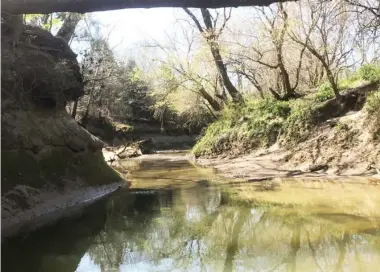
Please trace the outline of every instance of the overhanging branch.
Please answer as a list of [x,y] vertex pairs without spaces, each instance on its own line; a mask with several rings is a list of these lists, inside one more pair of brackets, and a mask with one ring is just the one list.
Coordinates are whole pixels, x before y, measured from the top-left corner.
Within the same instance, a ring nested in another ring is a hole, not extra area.
[[2,11],[3,11],[13,14],[26,14],[39,13],[43,14],[55,12],[72,12],[85,13],[89,12],[113,10],[131,8],[146,8],[169,7],[176,7],[181,8],[185,7],[192,8],[216,8],[227,7],[250,6],[267,6],[276,2],[294,1],[292,0],[240,0],[159,0],[2,0]]

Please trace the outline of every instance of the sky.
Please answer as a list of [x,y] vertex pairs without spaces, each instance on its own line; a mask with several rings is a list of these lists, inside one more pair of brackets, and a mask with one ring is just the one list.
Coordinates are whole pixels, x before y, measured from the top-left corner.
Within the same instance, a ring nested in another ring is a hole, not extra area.
[[[109,42],[117,56],[123,59],[133,57],[137,52],[136,48],[139,48],[144,41],[149,40],[163,41],[166,37],[166,33],[176,33],[176,31],[182,31],[183,22],[179,21],[180,18],[189,20],[188,15],[180,8],[155,8],[151,9],[128,9],[111,11],[97,12],[92,13],[93,18],[97,20],[104,26],[103,31],[107,32],[111,31]],[[237,20],[241,23],[242,16],[252,13],[245,8],[233,8],[232,15],[229,25],[233,24],[233,22]]]
[[112,48],[114,48],[116,54],[121,57],[129,57],[134,55],[134,50],[142,41],[149,39],[162,40],[165,36],[165,31],[172,31],[175,27],[177,18],[183,11],[179,9],[169,8],[157,8],[153,9],[131,9],[100,12],[95,12],[92,16],[106,26],[103,31],[111,31],[109,42]]

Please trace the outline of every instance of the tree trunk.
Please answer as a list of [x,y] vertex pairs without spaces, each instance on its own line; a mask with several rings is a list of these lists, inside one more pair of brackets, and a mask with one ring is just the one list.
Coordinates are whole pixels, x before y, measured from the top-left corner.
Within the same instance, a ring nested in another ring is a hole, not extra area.
[[223,84],[228,92],[231,96],[233,101],[239,103],[244,103],[244,100],[242,96],[232,83],[228,75],[227,69],[224,63],[220,52],[220,48],[219,44],[217,40],[220,33],[223,29],[220,29],[219,34],[216,34],[215,27],[212,22],[212,17],[210,13],[207,8],[202,8],[201,11],[203,21],[206,27],[204,29],[194,14],[187,8],[183,8],[184,10],[190,17],[194,22],[196,26],[202,35],[205,39],[210,48],[213,58],[219,73],[222,79]]
[[83,117],[83,123],[84,125],[87,121],[89,114],[93,98],[94,94],[96,78],[99,70],[99,65],[98,65],[95,72],[92,87],[90,91],[90,95],[88,103],[85,114]]
[[327,77],[331,85],[335,96],[338,101],[342,100],[341,99],[341,95],[340,95],[337,83],[329,67],[325,66],[325,70],[326,70]]
[[74,103],[71,115],[74,120],[76,118],[78,103],[79,98],[77,98],[74,102]]
[[285,90],[284,100],[287,100],[291,98],[296,98],[297,96],[294,89],[291,85],[290,78],[288,73],[284,66],[283,62],[281,57],[279,60],[280,76],[282,80],[283,86],[284,92]]
[[56,12],[75,12],[82,13],[130,8],[143,8],[166,7],[173,7],[206,8],[237,7],[235,6],[251,6],[255,5],[260,6],[267,6],[279,0],[247,0],[243,1],[239,0],[225,0],[221,1],[207,0],[188,0],[184,2],[183,0],[140,0],[136,1],[128,0],[88,0],[84,1],[72,0],[3,0],[1,4],[2,11],[5,11],[14,14],[44,14]]
[[277,93],[274,89],[270,87],[269,90],[273,96],[276,100],[283,100],[279,93]]
[[201,31],[209,46],[215,63],[220,74],[224,85],[226,89],[231,96],[234,102],[241,103],[245,103],[242,96],[232,83],[228,75],[227,69],[224,63],[220,52],[220,48],[214,28],[212,24],[211,15],[208,9],[201,9],[202,17],[208,31]]
[[246,74],[245,73],[245,77],[252,83],[259,93],[260,97],[263,99],[265,98],[264,95],[262,86],[261,86],[255,78],[250,76]]
[[220,111],[222,108],[220,104],[209,94],[208,94],[206,90],[203,87],[199,89],[199,92],[204,99],[207,100],[207,101],[213,109],[213,110],[218,111]]
[[67,15],[63,23],[63,24],[55,36],[63,38],[68,44],[69,42],[73,36],[77,25],[80,21],[82,19],[82,15],[77,13],[71,13]]
[[217,42],[214,41],[209,43],[210,47],[214,60],[219,72],[221,75],[223,82],[224,85],[226,89],[231,96],[234,102],[240,103],[244,102],[243,98],[241,94],[235,87],[230,80],[229,76],[228,75],[227,70],[220,53],[219,46]]

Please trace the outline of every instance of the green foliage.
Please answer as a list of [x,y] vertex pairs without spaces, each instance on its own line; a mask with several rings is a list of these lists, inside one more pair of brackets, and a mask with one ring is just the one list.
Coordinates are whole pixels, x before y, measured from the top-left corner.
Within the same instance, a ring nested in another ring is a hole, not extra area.
[[26,14],[24,15],[24,19],[27,24],[29,24],[40,27],[46,30],[50,31],[54,30],[58,28],[62,25],[64,19],[65,13],[55,13],[51,14]]
[[380,117],[380,90],[377,90],[377,91],[370,94],[367,98],[365,108],[369,114],[378,114],[378,117]]
[[374,82],[380,81],[380,67],[379,65],[371,64],[366,64],[368,65],[364,65],[359,69],[359,73],[361,77],[361,78],[367,81]]
[[374,138],[379,140],[380,138],[380,90],[376,90],[378,91],[374,92],[368,96],[366,101],[365,108],[369,116],[368,117],[370,121],[372,127],[372,131]]
[[200,133],[200,131],[214,120],[213,116],[210,113],[206,108],[199,105],[187,110],[180,113],[177,119],[177,123],[181,126],[181,128],[185,130],[191,134],[195,134]]
[[330,99],[334,97],[334,93],[331,84],[326,82],[326,83],[321,84],[318,88],[317,92],[315,95],[315,100],[318,102],[322,102]]
[[338,82],[338,85],[339,89],[355,88],[356,87],[360,86],[363,82],[363,80],[359,73],[360,72],[356,72],[354,73],[345,79],[342,80]]
[[232,125],[231,120],[221,119],[213,123],[208,127],[204,136],[197,143],[192,150],[193,154],[197,156],[205,154],[218,154],[225,150],[219,150],[218,147],[223,140],[228,139],[232,131]]
[[[357,87],[361,85],[366,81],[375,82],[380,80],[380,66],[372,64],[368,64],[362,66],[359,70],[353,73],[345,79],[339,81],[338,84],[339,89],[345,90],[343,89],[353,88]],[[316,102],[323,102],[328,100],[334,98],[334,93],[330,83],[329,82],[325,82],[318,87],[314,97]]]
[[284,137],[284,143],[287,144],[297,143],[302,141],[306,139],[310,135],[312,124],[313,102],[309,101],[297,100],[292,103],[291,108],[291,113],[284,123],[283,129],[282,133]]
[[[272,100],[272,99],[256,99],[252,100],[248,100],[244,107],[236,105],[229,105],[223,110],[219,119],[209,126],[204,137],[197,143],[193,149],[193,153],[197,156],[205,154],[218,154],[224,151],[243,152],[248,148],[256,146],[267,146],[272,144],[276,141],[284,122],[291,112],[291,108],[288,102]],[[235,148],[240,150],[231,150]]]

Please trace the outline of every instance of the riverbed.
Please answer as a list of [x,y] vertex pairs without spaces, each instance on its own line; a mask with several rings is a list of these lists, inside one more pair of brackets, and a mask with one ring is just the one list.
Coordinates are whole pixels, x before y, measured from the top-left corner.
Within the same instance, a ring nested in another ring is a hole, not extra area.
[[42,229],[27,236],[13,239],[2,246],[2,271],[156,271],[377,271],[380,264],[380,186],[372,186],[362,183],[348,183],[319,180],[278,180],[267,182],[249,182],[223,178],[214,169],[197,167],[181,153],[152,155],[121,161],[121,166],[128,170],[128,178],[132,187],[120,190],[106,199],[94,204],[75,219],[63,221],[53,227]]

